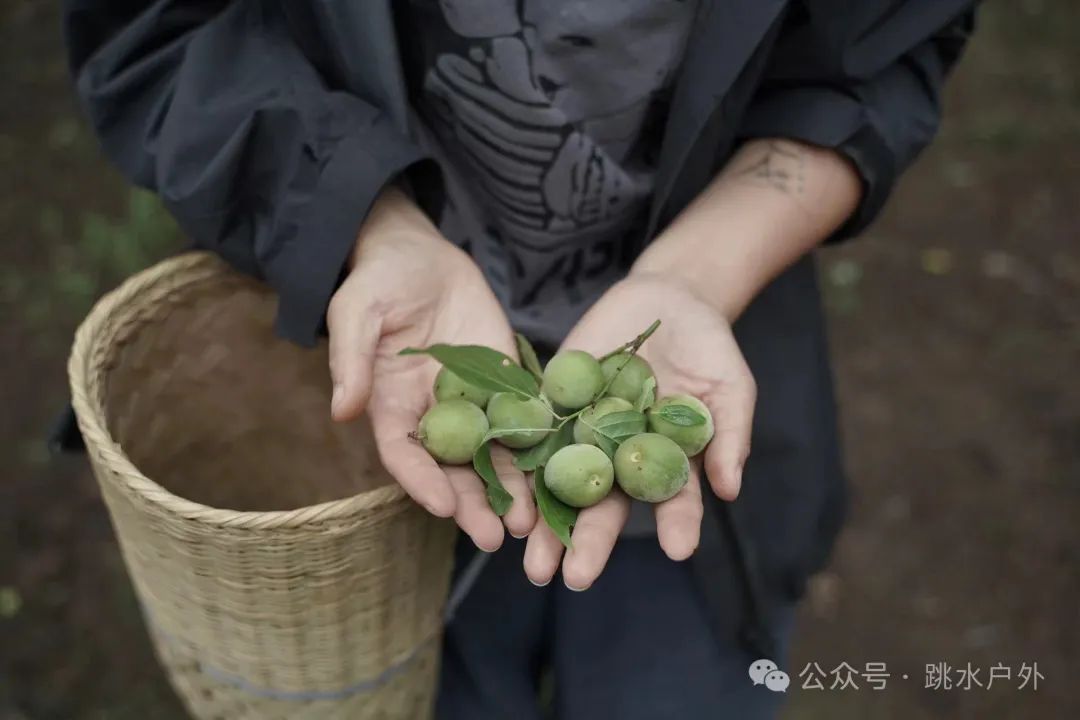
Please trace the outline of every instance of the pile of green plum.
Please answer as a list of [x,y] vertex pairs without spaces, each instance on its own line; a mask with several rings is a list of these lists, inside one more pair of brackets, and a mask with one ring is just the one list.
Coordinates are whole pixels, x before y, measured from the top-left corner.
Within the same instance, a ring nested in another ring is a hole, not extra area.
[[650,503],[660,503],[676,495],[689,481],[690,458],[703,451],[714,435],[713,418],[699,399],[678,393],[657,399],[655,375],[649,363],[636,352],[659,324],[659,320],[638,337],[599,359],[581,350],[561,350],[541,369],[534,350],[522,336],[517,337],[522,366],[491,348],[445,345],[405,352],[430,354],[444,363],[434,382],[435,404],[425,413],[414,436],[440,464],[473,464],[488,486],[488,497],[497,513],[510,505],[491,467],[489,442],[497,442],[515,452],[515,466],[533,473],[537,504],[548,523],[566,543],[577,509],[592,506],[608,495],[616,484],[630,497]]

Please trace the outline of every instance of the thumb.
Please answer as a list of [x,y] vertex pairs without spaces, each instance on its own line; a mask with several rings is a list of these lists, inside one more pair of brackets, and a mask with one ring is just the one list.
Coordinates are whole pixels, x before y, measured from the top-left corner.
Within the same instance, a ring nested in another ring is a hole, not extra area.
[[335,297],[328,310],[327,321],[329,336],[329,365],[333,388],[331,404],[331,417],[338,422],[350,421],[360,416],[366,406],[371,393],[375,352],[381,330],[381,319],[379,315],[366,309],[363,303],[351,301],[348,296]]

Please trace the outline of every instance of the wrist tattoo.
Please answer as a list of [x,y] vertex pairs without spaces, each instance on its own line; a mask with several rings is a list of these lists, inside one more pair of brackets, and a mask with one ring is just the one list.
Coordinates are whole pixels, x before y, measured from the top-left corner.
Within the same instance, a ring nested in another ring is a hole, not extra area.
[[769,141],[763,149],[762,155],[737,174],[772,187],[786,194],[803,196],[805,183],[804,174],[806,158],[804,153],[796,146],[775,141]]

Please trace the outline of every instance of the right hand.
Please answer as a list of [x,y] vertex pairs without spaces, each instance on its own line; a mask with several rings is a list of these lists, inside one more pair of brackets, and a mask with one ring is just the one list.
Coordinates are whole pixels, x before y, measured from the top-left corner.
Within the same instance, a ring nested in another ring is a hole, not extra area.
[[432,387],[439,365],[427,356],[399,356],[399,350],[438,343],[487,345],[516,357],[513,333],[498,301],[478,268],[469,256],[444,238],[416,205],[395,187],[382,192],[362,227],[349,262],[349,273],[328,307],[330,370],[334,386],[331,415],[338,422],[350,421],[368,412],[382,464],[413,499],[435,515],[454,518],[481,550],[494,551],[503,541],[503,521],[513,536],[522,537],[531,531],[537,519],[532,495],[523,474],[512,466],[512,456],[501,448],[493,448],[493,463],[507,490],[514,496],[513,505],[502,521],[489,507],[483,483],[471,467],[440,467],[420,444],[409,437],[432,402]]

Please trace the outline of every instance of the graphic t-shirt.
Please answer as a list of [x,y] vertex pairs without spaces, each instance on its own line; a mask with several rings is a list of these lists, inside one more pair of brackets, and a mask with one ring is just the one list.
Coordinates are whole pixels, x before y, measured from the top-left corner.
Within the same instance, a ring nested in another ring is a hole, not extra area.
[[506,310],[514,328],[553,349],[598,296],[625,273],[632,259],[627,252],[639,242],[653,187],[654,156],[658,153],[670,85],[679,65],[695,9],[695,0],[410,0],[399,30],[423,140],[440,160],[447,178],[447,203],[440,230],[475,258]]

